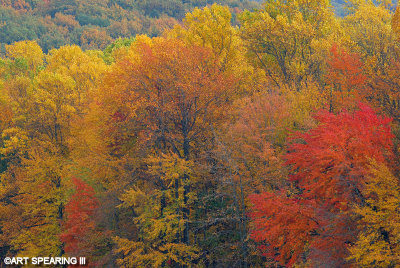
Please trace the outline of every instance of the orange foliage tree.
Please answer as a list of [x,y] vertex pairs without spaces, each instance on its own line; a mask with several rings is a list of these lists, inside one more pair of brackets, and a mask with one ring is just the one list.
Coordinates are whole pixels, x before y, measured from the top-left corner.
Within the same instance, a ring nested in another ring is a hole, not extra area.
[[[226,111],[225,107],[230,101],[229,92],[234,89],[235,81],[220,70],[218,65],[207,48],[186,45],[181,40],[158,38],[152,39],[138,36],[127,52],[126,56],[118,59],[104,79],[104,84],[95,102],[93,112],[99,111],[107,117],[100,122],[104,143],[100,145],[108,158],[118,159],[121,164],[117,168],[124,171],[114,174],[116,179],[106,186],[115,185],[119,194],[126,191],[126,184],[133,188],[121,197],[123,202],[122,209],[127,208],[135,210],[134,222],[140,229],[137,236],[117,239],[118,249],[124,256],[119,262],[131,266],[156,265],[170,260],[174,264],[188,265],[197,258],[197,248],[192,243],[194,235],[189,224],[197,194],[202,188],[209,176],[200,177],[199,173],[207,163],[203,153],[213,146],[211,126],[224,120]],[[134,198],[142,192],[151,200],[143,202]],[[151,249],[151,257],[139,255],[135,252]]]
[[328,94],[328,99],[329,109],[331,112],[336,111],[340,111],[341,108],[356,108],[350,106],[355,106],[357,102],[361,100],[361,97],[366,95],[364,91],[366,90],[367,78],[363,72],[363,64],[358,55],[354,53],[350,53],[334,44],[331,49],[331,54],[328,60],[328,71],[326,75],[326,81],[329,89],[325,92]]

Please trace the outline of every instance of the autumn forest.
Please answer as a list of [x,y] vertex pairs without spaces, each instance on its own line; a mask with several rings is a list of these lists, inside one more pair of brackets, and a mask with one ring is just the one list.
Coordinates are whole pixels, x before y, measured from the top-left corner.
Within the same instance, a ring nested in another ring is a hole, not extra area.
[[350,0],[343,4],[340,15],[329,0],[313,0],[221,1],[192,1],[74,0],[0,1],[0,257],[86,257],[90,267],[400,267],[400,10],[389,0]]

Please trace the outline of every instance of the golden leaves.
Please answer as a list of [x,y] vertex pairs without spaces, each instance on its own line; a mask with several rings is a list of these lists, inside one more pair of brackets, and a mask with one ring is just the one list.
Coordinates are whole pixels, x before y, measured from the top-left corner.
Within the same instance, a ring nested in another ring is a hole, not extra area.
[[21,41],[15,43],[11,45],[6,45],[6,54],[9,58],[14,60],[19,59],[25,59],[27,62],[30,70],[34,72],[37,71],[38,67],[42,66],[44,62],[44,54],[40,46],[34,41]]
[[365,198],[366,206],[359,206],[355,208],[355,212],[361,217],[360,224],[360,232],[357,243],[349,248],[351,253],[349,259],[354,261],[357,265],[365,267],[371,267],[375,266],[384,267],[393,267],[399,263],[400,248],[398,242],[400,239],[400,218],[399,214],[400,194],[400,187],[397,179],[386,165],[371,160],[371,174],[366,178],[365,186],[362,190],[362,194]]

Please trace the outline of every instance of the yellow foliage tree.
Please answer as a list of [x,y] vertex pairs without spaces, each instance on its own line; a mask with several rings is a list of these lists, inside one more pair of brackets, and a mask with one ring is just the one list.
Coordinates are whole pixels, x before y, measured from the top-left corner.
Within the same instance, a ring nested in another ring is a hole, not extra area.
[[367,74],[371,75],[375,72],[382,73],[389,63],[394,50],[394,35],[391,28],[391,12],[382,6],[377,6],[370,2],[364,2],[358,6],[354,13],[344,18],[343,25],[345,31],[351,40],[353,49],[360,55],[368,67]]
[[187,13],[182,26],[176,25],[169,35],[174,38],[182,39],[190,45],[209,47],[220,62],[222,69],[230,69],[236,67],[233,65],[238,63],[237,60],[243,52],[243,48],[241,45],[241,41],[237,30],[231,24],[232,15],[231,14],[228,7],[214,4],[210,7],[206,7],[203,9],[196,8],[192,13]]
[[[58,237],[61,232],[61,226],[64,216],[64,206],[68,194],[69,178],[73,164],[70,157],[71,148],[70,141],[80,129],[80,120],[88,110],[89,99],[94,97],[92,91],[97,85],[107,65],[96,54],[84,53],[78,46],[67,46],[56,50],[52,50],[46,58],[47,65],[37,72],[31,72],[32,76],[27,76],[22,72],[14,72],[12,68],[7,69],[9,74],[5,81],[5,90],[12,110],[13,116],[9,127],[3,130],[2,137],[3,145],[0,152],[9,161],[7,171],[2,174],[2,183],[0,187],[1,200],[0,209],[9,216],[1,218],[2,234],[1,238],[3,243],[10,246],[13,251],[28,256],[60,256],[64,255],[63,246]],[[11,60],[10,66],[18,66],[19,53],[25,50],[9,47]],[[41,63],[38,58],[31,57],[36,60],[28,59],[28,68],[37,68]],[[12,209],[17,209],[18,213],[11,214]],[[21,228],[14,228],[16,223]]]
[[244,43],[240,36],[239,29],[231,25],[232,16],[228,7],[214,4],[203,9],[196,8],[192,13],[187,13],[183,21],[183,25],[178,24],[166,35],[170,38],[177,38],[182,40],[187,44],[191,46],[199,46],[209,48],[219,65],[221,71],[232,73],[239,81],[238,96],[242,96],[247,93],[251,93],[262,90],[264,79],[264,74],[259,70],[254,68],[250,65],[246,56],[247,51]]
[[28,65],[31,72],[36,72],[40,66],[44,65],[44,54],[40,46],[34,41],[21,41],[15,43],[11,45],[6,45],[6,55],[9,59],[13,60],[20,59],[25,59]]
[[397,178],[392,173],[387,166],[372,161],[371,166],[371,173],[365,182],[365,186],[362,190],[362,194],[365,198],[365,206],[357,207],[354,211],[361,217],[360,224],[361,231],[356,244],[350,247],[351,256],[348,258],[360,267],[395,267],[400,265],[399,255],[400,253],[400,218],[399,214],[400,202],[400,186]]
[[199,256],[196,246],[188,245],[182,242],[181,234],[185,228],[185,222],[182,209],[191,205],[194,198],[193,194],[185,195],[185,187],[192,182],[184,179],[185,175],[191,177],[193,162],[181,158],[177,155],[172,153],[148,157],[146,161],[148,163],[149,171],[156,179],[158,184],[162,185],[161,189],[154,188],[153,183],[144,185],[140,188],[133,188],[125,192],[121,197],[121,208],[133,208],[137,217],[133,220],[141,227],[138,241],[130,241],[127,239],[116,237],[115,240],[118,246],[117,253],[123,253],[123,258],[118,260],[120,267],[143,267],[147,266],[156,267],[162,267],[166,265],[183,265],[190,266]]
[[329,8],[327,1],[268,1],[264,4],[264,8],[255,12],[244,12],[241,16],[242,25],[241,30],[241,35],[249,51],[250,56],[255,64],[263,68],[272,81],[280,87],[282,83],[289,84],[294,84],[297,88],[301,88],[301,82],[312,79],[318,81],[322,80],[321,76],[323,69],[323,63],[324,59],[319,52],[321,49],[328,50],[330,45],[323,45],[331,34],[338,31],[338,26],[335,20],[332,12]]

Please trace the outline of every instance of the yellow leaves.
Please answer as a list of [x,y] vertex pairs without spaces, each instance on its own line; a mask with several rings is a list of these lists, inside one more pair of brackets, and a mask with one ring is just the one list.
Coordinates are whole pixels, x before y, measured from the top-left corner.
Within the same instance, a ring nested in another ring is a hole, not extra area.
[[8,128],[2,132],[2,136],[1,136],[3,143],[3,148],[0,148],[0,154],[2,154],[6,156],[7,157],[11,156],[14,154],[23,154],[27,148],[28,142],[28,138],[27,133],[22,130],[18,128]]
[[21,256],[33,257],[42,256],[61,256],[61,242],[57,239],[58,235],[61,231],[59,226],[55,225],[48,224],[44,224],[44,225],[32,228],[29,230],[24,229],[11,243],[14,249],[18,249],[18,254],[21,254]]
[[58,49],[52,49],[47,57],[47,63],[48,61],[47,69],[72,78],[76,84],[76,93],[83,96],[78,97],[82,99],[81,102],[85,102],[88,97],[89,92],[93,90],[98,84],[104,73],[107,69],[107,66],[97,53],[90,52],[84,53],[79,46],[65,46]]
[[188,13],[185,18],[183,27],[177,25],[170,34],[170,37],[179,38],[192,45],[207,47],[209,47],[217,57],[219,57],[221,61],[234,60],[233,55],[235,47],[237,48],[239,40],[235,30],[231,25],[231,14],[228,8],[214,4],[210,7],[206,7],[203,9],[196,8],[192,13]]
[[344,20],[344,29],[347,35],[349,35],[358,53],[367,58],[368,57],[377,56],[378,62],[381,68],[387,63],[385,58],[393,45],[394,37],[390,24],[391,16],[390,11],[381,6],[376,6],[372,3],[360,5],[356,11],[356,12],[348,16]]
[[83,52],[80,47],[73,45],[75,46],[65,46],[58,49],[54,49],[50,51],[47,57],[47,63],[48,61],[47,69],[61,73],[73,77],[78,84],[86,85],[89,81],[92,83],[101,77],[103,72],[106,71],[106,65],[102,59],[101,59],[99,54],[92,51]]
[[[130,208],[134,210],[136,215],[134,221],[140,228],[139,236],[141,237],[140,242],[134,242],[117,237],[115,240],[118,246],[117,252],[124,255],[123,259],[118,260],[119,264],[124,267],[150,266],[155,267],[164,266],[166,261],[183,265],[189,265],[194,259],[198,258],[198,251],[196,247],[181,242],[180,239],[182,232],[185,228],[187,221],[184,217],[183,208],[191,205],[195,195],[189,193],[185,195],[186,187],[190,182],[193,163],[180,157],[173,153],[166,154],[160,153],[160,156],[150,156],[145,159],[149,175],[155,178],[149,177],[148,181],[138,182],[136,186],[126,191],[120,198],[122,204],[118,207],[122,209]],[[161,189],[155,188],[153,183],[162,184]]]
[[40,72],[36,79],[35,89],[33,93],[33,97],[35,98],[35,103],[37,103],[44,106],[44,108],[54,112],[55,113],[62,110],[61,106],[65,106],[70,105],[74,102],[73,91],[75,84],[74,80],[67,76],[64,76],[61,74],[45,70],[45,71]]
[[[227,6],[225,7],[214,4],[210,7],[206,7],[203,9],[196,8],[192,13],[187,13],[183,21],[185,26],[183,27],[176,25],[173,31],[169,34],[175,38],[179,37],[193,44],[199,45],[208,46],[216,52],[220,49],[226,48],[224,42],[230,42],[234,30],[231,26],[230,22],[232,17]],[[217,36],[217,33],[222,33],[225,31],[229,31],[222,36]],[[228,37],[228,39],[224,41],[224,37]]]
[[[67,46],[53,51],[46,57],[47,67],[37,69],[43,65],[43,55],[36,57],[37,52],[33,44],[27,43],[22,45],[18,44],[8,47],[8,56],[15,61],[9,64],[12,75],[8,76],[2,89],[7,94],[4,98],[12,109],[13,117],[12,121],[2,133],[1,139],[2,144],[1,153],[7,162],[10,172],[6,172],[3,177],[17,178],[9,181],[1,180],[5,185],[1,189],[1,194],[8,198],[19,207],[19,214],[12,215],[10,220],[7,220],[5,233],[10,237],[9,245],[22,254],[38,256],[60,256],[63,248],[58,236],[60,232],[60,223],[63,219],[63,206],[67,192],[64,181],[73,169],[67,146],[67,140],[71,139],[71,127],[77,119],[87,112],[89,102],[107,67],[98,54],[91,52],[86,53],[76,46]],[[17,66],[20,56],[23,52],[30,57],[22,59],[28,63],[29,70],[34,71],[32,77],[18,71],[13,73],[13,65]],[[19,222],[21,227],[14,231],[8,222]],[[6,208],[11,206],[6,204]]]
[[26,59],[28,63],[29,69],[31,71],[36,71],[38,67],[43,66],[44,55],[40,46],[34,41],[21,41],[15,43],[11,45],[6,45],[6,54],[9,58],[14,60],[19,59]]
[[205,47],[210,49],[214,57],[218,63],[221,70],[234,72],[237,76],[250,69],[244,56],[246,52],[242,41],[239,35],[238,29],[231,25],[231,20],[232,16],[228,8],[214,3],[212,6],[201,9],[196,8],[192,13],[187,13],[183,21],[183,26],[177,25],[167,34],[169,38],[177,38],[184,41],[187,45]]
[[399,256],[400,254],[400,247],[398,243],[400,239],[400,218],[399,214],[400,198],[400,187],[397,179],[392,173],[386,165],[371,161],[371,174],[366,180],[364,189],[362,189],[362,194],[366,199],[366,206],[355,207],[355,211],[361,218],[360,226],[361,231],[356,244],[350,248],[351,255],[349,259],[354,261],[358,266],[367,267],[393,267],[400,264]]
[[46,60],[48,63],[47,67],[53,70],[56,70],[62,68],[68,68],[71,63],[77,63],[77,60],[81,59],[84,54],[80,47],[75,45],[71,45],[73,46],[64,46],[58,49],[54,49],[50,50]]
[[117,260],[117,264],[121,267],[127,267],[125,268],[136,267],[162,267],[163,263],[165,263],[166,259],[165,255],[158,251],[148,246],[142,242],[135,242],[122,238],[116,237],[113,239],[117,246],[116,253],[121,253],[123,256],[123,258]]
[[158,251],[142,242],[135,242],[125,239],[116,236],[113,240],[117,245],[115,252],[123,255],[123,258],[117,260],[118,266],[127,268],[134,267],[165,267],[168,261],[169,264],[175,263],[181,265],[191,266],[193,260],[199,257],[198,249],[192,246],[188,246],[184,244],[170,243],[160,247]]
[[291,19],[296,16],[296,13],[300,11],[305,20],[306,21],[314,25],[315,29],[321,29],[329,25],[333,17],[333,13],[330,8],[330,1],[326,0],[309,0],[287,1],[283,1],[279,0],[277,1],[266,1],[264,4],[264,9],[274,18],[278,15],[283,15]]
[[355,260],[359,267],[377,267],[374,265],[378,265],[380,267],[392,267],[391,260],[385,253],[390,252],[390,246],[386,242],[381,240],[383,235],[377,231],[367,234],[368,235],[360,234],[359,238],[355,247],[351,248],[351,259]]
[[122,254],[123,258],[117,260],[117,264],[121,267],[127,267],[125,268],[134,267],[142,267],[151,266],[153,261],[159,264],[158,260],[161,254],[155,251],[150,248],[146,248],[144,242],[136,242],[128,240],[123,238],[116,237],[113,239],[117,246],[116,253]]
[[[43,138],[43,134],[52,140],[58,142],[65,142],[66,137],[64,132],[68,132],[74,117],[81,115],[86,111],[91,92],[98,84],[103,74],[107,67],[98,55],[91,53],[85,53],[77,46],[66,46],[59,49],[52,50],[46,58],[47,66],[42,70],[32,79],[28,76],[16,75],[6,81],[4,88],[11,105],[10,105],[14,114],[14,122],[27,128],[26,131]],[[35,42],[20,42],[8,47],[8,56],[13,59],[17,59],[23,54],[29,56],[26,60],[36,70],[38,66],[43,64],[43,55]]]
[[143,210],[146,205],[150,202],[149,197],[149,196],[138,187],[134,187],[134,188],[128,190],[124,193],[121,195],[120,200],[123,202],[118,207],[122,208],[133,207],[137,208],[140,210],[136,212],[140,214],[144,212]]
[[298,86],[304,79],[319,79],[322,72],[321,66],[324,59],[320,57],[315,56],[318,52],[312,44],[317,40],[323,40],[328,38],[330,33],[323,29],[323,25],[316,27],[303,11],[295,9],[291,11],[272,13],[267,10],[261,10],[253,13],[245,12],[241,18],[242,23],[241,34],[249,51],[254,63],[263,68],[274,84],[280,86],[285,83],[288,84],[295,82]]
[[[176,241],[176,238],[180,236],[180,234],[184,228],[185,222],[181,216],[175,213],[175,211],[171,211],[167,209],[164,214],[162,218],[154,219],[150,219],[151,229],[150,228],[147,230],[146,237],[151,240],[153,244],[160,245],[160,251],[163,251],[162,247],[166,243]],[[139,225],[141,225],[145,222],[141,221],[138,221]],[[153,210],[153,215],[158,215],[154,212],[159,212]],[[163,237],[163,239],[159,240],[160,237]]]
[[[337,37],[333,35],[331,35],[326,38],[322,39],[315,39],[311,40],[311,44],[310,45],[311,49],[316,52],[312,55],[312,59],[315,61],[324,62],[329,54],[335,39],[337,39]],[[322,68],[326,66],[321,66],[321,68]]]
[[[137,43],[140,44],[146,44],[150,46],[150,48],[153,42],[153,39],[151,38],[146,35],[137,35],[135,38]],[[156,37],[155,39],[157,39]]]
[[19,75],[6,82],[4,91],[6,94],[5,98],[9,99],[9,104],[18,119],[23,117],[23,111],[27,108],[27,104],[29,101],[29,97],[32,90],[32,80],[25,76],[19,76]]
[[18,166],[14,166],[14,175],[17,179],[14,182],[14,186],[17,187],[19,193],[11,197],[12,202],[19,208],[19,213],[10,215],[10,221],[20,222],[20,228],[16,229],[6,230],[11,237],[11,243],[13,249],[26,256],[37,256],[41,255],[54,256],[59,256],[61,253],[61,243],[58,238],[60,231],[60,221],[62,218],[62,213],[60,216],[60,209],[64,200],[65,189],[63,189],[63,167],[64,161],[57,153],[57,148],[48,143],[36,141],[29,141],[29,146],[23,154],[19,154],[21,159]]
[[171,187],[175,180],[180,178],[185,175],[191,175],[193,166],[193,162],[179,157],[177,154],[173,153],[167,154],[161,153],[160,156],[152,156],[148,157],[146,161],[149,167],[150,174],[156,175],[160,177],[167,182],[169,188]]
[[[151,200],[150,195],[157,199],[165,199],[165,202],[177,205],[183,205],[183,189],[186,184],[190,184],[193,179],[192,172],[193,166],[194,166],[192,161],[183,159],[174,153],[166,154],[160,153],[160,156],[150,156],[145,159],[145,163],[147,164],[149,174],[150,174],[159,178],[165,183],[165,190],[156,190],[151,188],[141,187],[134,187],[131,189],[126,191],[119,199],[123,202],[120,206],[121,208],[132,207],[138,208],[138,213],[141,214],[145,212],[144,208],[155,200]],[[160,208],[158,202],[152,205],[151,209],[159,210]],[[190,199],[195,198],[191,194]]]
[[324,99],[320,89],[315,82],[310,82],[301,84],[301,91],[296,90],[293,86],[286,86],[282,88],[282,91],[286,97],[289,105],[290,125],[294,125],[298,128],[303,129],[307,129],[315,124],[312,119],[312,116],[315,112],[324,107],[324,103],[326,103]]
[[8,96],[8,94],[6,94],[6,90],[3,88],[1,84],[0,83],[0,134],[2,130],[8,127],[8,126],[12,120],[12,116],[13,116],[12,110],[10,106],[10,100]]
[[193,264],[192,261],[193,260],[199,257],[198,249],[197,248],[192,246],[188,246],[184,244],[180,244],[170,243],[160,248],[160,249],[167,252],[166,257],[171,260],[182,265],[186,265],[189,266]]
[[75,83],[70,77],[44,70],[37,75],[35,86],[31,96],[32,105],[31,108],[35,117],[29,120],[40,122],[43,128],[49,128],[51,129],[49,137],[57,142],[60,142],[62,137],[56,137],[63,134],[58,131],[65,131],[57,128],[63,128],[67,126],[71,117],[76,111],[75,106],[78,101],[74,91]]

